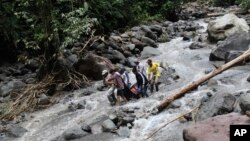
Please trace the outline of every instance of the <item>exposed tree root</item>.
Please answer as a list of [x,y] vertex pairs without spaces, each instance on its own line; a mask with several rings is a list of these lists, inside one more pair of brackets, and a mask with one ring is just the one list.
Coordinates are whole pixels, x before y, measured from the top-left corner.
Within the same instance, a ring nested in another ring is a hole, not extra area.
[[1,121],[3,119],[9,120],[13,119],[21,113],[24,112],[31,112],[35,110],[38,106],[39,98],[42,94],[47,94],[49,90],[52,85],[59,86],[59,85],[63,87],[63,88],[68,87],[72,88],[72,89],[81,87],[83,83],[88,84],[89,82],[87,78],[83,75],[75,71],[73,72],[68,70],[67,73],[68,73],[64,78],[64,80],[59,80],[55,77],[61,74],[48,75],[42,80],[41,81],[34,84],[30,84],[26,86],[23,90],[21,90],[19,95],[18,96],[11,104],[9,108],[6,113],[2,114],[4,115],[0,117]]

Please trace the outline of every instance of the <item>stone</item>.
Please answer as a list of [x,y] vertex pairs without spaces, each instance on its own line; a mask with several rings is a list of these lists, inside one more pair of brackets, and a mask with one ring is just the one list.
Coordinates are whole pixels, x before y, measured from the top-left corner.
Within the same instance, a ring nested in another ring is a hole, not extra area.
[[240,96],[239,103],[242,113],[246,113],[246,111],[250,111],[250,95],[248,94],[244,94]]
[[117,129],[117,128],[113,121],[109,119],[105,120],[102,124],[103,130],[105,132],[109,132],[114,130]]
[[127,138],[129,137],[131,133],[129,132],[131,132],[128,127],[123,127],[121,126],[118,130],[117,132],[119,136]]
[[208,25],[207,31],[209,36],[208,37],[209,40],[212,41],[224,40],[225,39],[229,36],[237,32],[241,31],[245,32],[249,32],[249,27],[247,23],[244,19],[238,18],[235,14],[229,13],[231,14],[227,14],[222,17],[220,17],[213,21],[210,21]]
[[145,59],[151,57],[160,55],[161,53],[158,49],[148,46],[146,47],[144,47],[143,51],[141,53],[141,58]]
[[20,137],[24,135],[27,131],[28,130],[18,125],[12,124],[9,125],[7,125],[6,129],[8,136],[18,138],[16,137]]
[[241,115],[238,113],[231,113],[229,114],[217,116],[201,121],[199,121],[194,124],[192,124],[187,127],[183,130],[183,137],[184,141],[229,141],[229,135],[230,125],[236,124],[243,125],[249,125],[250,123],[249,117],[245,116],[246,115]]
[[63,132],[63,136],[65,140],[71,140],[80,138],[85,136],[89,134],[88,133],[82,130],[81,127],[80,127],[76,126],[78,127],[73,127],[69,129],[67,129],[67,130]]

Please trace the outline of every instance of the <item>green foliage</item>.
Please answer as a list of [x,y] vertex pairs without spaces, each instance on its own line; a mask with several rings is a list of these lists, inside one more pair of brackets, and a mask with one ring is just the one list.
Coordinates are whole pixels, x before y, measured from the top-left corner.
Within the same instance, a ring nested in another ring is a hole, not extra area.
[[14,46],[19,49],[26,49],[30,55],[39,54],[37,53],[43,54],[48,48],[51,52],[55,52],[60,48],[72,47],[74,43],[79,41],[84,37],[88,37],[93,31],[97,30],[97,33],[106,33],[112,30],[134,25],[138,24],[145,21],[161,19],[162,18],[170,18],[175,17],[171,20],[176,20],[182,3],[190,0],[85,0],[79,0],[75,1],[69,0],[59,0],[55,1],[47,0],[0,0],[0,9],[1,7],[0,16],[0,45],[9,45]]
[[241,7],[247,10],[250,9],[250,0],[237,0],[237,1],[240,5]]
[[213,5],[218,6],[229,6],[235,4],[236,0],[212,0]]

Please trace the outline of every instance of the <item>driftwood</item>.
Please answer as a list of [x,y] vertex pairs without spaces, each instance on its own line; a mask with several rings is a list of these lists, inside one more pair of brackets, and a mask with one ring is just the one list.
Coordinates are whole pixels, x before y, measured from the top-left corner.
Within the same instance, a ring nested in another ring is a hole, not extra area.
[[[215,17],[222,16],[226,14],[228,14],[228,13],[224,13],[223,12],[219,13],[209,13],[205,16],[208,17]],[[249,12],[247,11],[233,11],[235,12],[230,12],[230,13],[237,14],[246,14]]]
[[153,131],[155,132],[153,132],[145,139],[142,141],[146,141],[153,137],[155,134],[163,128],[170,124],[171,123],[182,118],[186,115],[193,112],[195,110],[199,108],[199,106],[198,106],[194,108],[190,111],[183,114],[181,114],[181,115],[166,123],[161,126],[155,130]]
[[249,49],[242,54],[242,55],[227,63],[219,67],[208,74],[197,80],[192,82],[179,90],[169,97],[165,99],[156,107],[159,113],[161,111],[165,108],[173,101],[185,95],[185,93],[186,93],[196,88],[201,84],[206,81],[215,76],[230,68],[235,65],[249,59],[250,57],[250,49]]

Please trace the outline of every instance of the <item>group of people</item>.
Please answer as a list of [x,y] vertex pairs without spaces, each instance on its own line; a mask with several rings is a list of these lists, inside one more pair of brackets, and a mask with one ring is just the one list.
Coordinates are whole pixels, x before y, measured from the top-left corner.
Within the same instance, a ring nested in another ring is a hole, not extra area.
[[110,87],[109,90],[108,98],[112,106],[116,104],[119,105],[123,102],[127,102],[129,99],[133,98],[148,97],[147,90],[149,84],[151,93],[154,91],[154,86],[156,91],[159,91],[159,83],[160,71],[159,67],[165,68],[158,63],[154,63],[151,59],[148,59],[147,62],[148,65],[147,68],[143,65],[143,63],[138,60],[135,61],[136,66],[132,69],[133,74],[134,74],[136,79],[136,83],[133,85],[131,85],[130,80],[128,73],[125,68],[117,69],[118,68],[109,70],[111,71],[103,70],[102,74],[103,76],[103,82],[104,86]]

